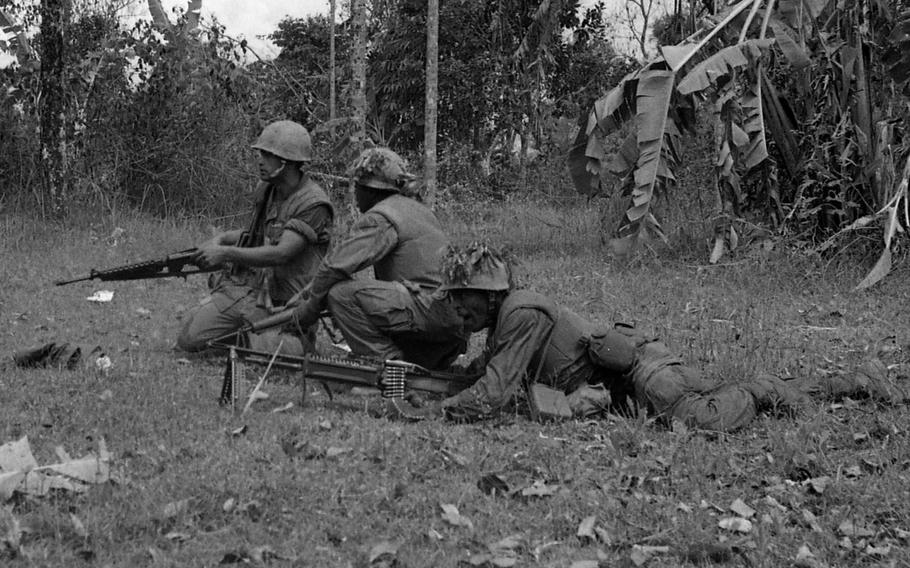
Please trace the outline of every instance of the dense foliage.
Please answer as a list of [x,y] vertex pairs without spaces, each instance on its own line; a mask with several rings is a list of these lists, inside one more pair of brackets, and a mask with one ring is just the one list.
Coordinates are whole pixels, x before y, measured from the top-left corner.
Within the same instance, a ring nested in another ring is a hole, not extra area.
[[[716,217],[712,262],[738,247],[744,226],[762,226],[811,241],[871,223],[878,214],[885,218],[885,246],[889,248],[894,234],[910,221],[906,215],[910,144],[904,125],[910,115],[910,99],[906,98],[910,60],[910,12],[903,1],[840,3],[823,0],[743,0],[716,14],[700,12],[702,5],[694,2],[658,22],[655,36],[678,44],[661,46],[661,56],[629,75],[590,108],[587,128],[580,132],[573,153],[572,172],[581,192],[599,192],[608,171],[619,175],[630,203],[617,232],[620,248],[662,231],[651,207],[657,195],[673,191],[680,147],[695,103],[701,115],[709,115],[714,129]],[[633,130],[615,153],[605,152],[607,136],[624,132],[623,125],[631,125]],[[680,42],[679,32],[700,19],[701,24]]]
[[[246,146],[263,124],[282,117],[300,121],[314,132],[322,160],[315,168],[339,175],[352,150],[346,148],[352,134],[351,27],[346,20],[335,26],[337,119],[329,122],[329,19],[323,16],[283,20],[270,37],[282,50],[275,61],[259,61],[244,45],[229,38],[218,24],[199,26],[196,1],[175,21],[164,14],[158,2],[148,3],[154,18],[128,27],[106,3],[76,6],[65,30],[63,111],[53,115],[62,119],[67,161],[63,204],[88,196],[108,203],[122,200],[160,214],[181,211],[225,212],[234,209],[250,179]],[[582,10],[576,0],[554,2],[455,0],[442,3],[440,18],[439,133],[445,183],[505,195],[516,190],[534,161],[546,164],[557,186],[571,125],[582,107],[632,67],[630,61],[616,55],[604,31],[601,3]],[[393,145],[405,154],[418,154],[423,140],[425,5],[415,0],[369,3],[368,41],[367,134],[375,143]],[[0,111],[6,119],[0,127],[0,172],[17,183],[6,199],[43,202],[47,190],[37,184],[43,170],[36,134],[42,115],[41,57],[35,52],[21,53],[24,42],[41,43],[41,37],[11,36],[0,48],[21,54],[18,65],[3,71]],[[0,26],[9,33],[24,30],[40,16],[24,4],[8,0]]]

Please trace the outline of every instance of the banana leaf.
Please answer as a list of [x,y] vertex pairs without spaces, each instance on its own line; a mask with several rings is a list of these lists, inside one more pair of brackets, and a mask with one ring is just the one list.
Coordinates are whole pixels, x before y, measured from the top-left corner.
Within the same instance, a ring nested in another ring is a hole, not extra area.
[[750,84],[749,89],[742,95],[741,105],[745,113],[744,129],[749,139],[749,144],[742,157],[746,172],[751,170],[769,158],[766,141],[764,114],[762,103],[760,74]]
[[[650,69],[640,74],[636,99],[639,155],[634,175],[635,185],[632,196],[632,205],[626,214],[629,221],[636,222],[649,213],[651,201],[659,181],[661,171],[665,176],[675,161],[675,151],[672,140],[673,132],[678,136],[678,129],[673,125],[668,127],[670,106],[676,74],[670,70]],[[668,135],[668,128],[672,128],[672,132]]]
[[703,91],[710,87],[721,77],[728,75],[733,70],[749,65],[761,56],[762,50],[773,44],[774,40],[764,39],[762,40],[749,40],[737,45],[725,48],[693,67],[679,83],[677,90],[683,94],[690,94]]

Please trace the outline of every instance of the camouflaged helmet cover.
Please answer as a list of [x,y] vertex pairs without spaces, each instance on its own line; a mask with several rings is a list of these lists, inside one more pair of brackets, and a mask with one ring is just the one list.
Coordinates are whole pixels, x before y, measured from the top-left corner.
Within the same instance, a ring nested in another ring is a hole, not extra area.
[[390,149],[382,147],[365,149],[351,165],[348,172],[355,180],[356,184],[372,188],[399,193],[408,193],[407,189],[416,178],[407,171],[408,167],[406,161]]
[[313,154],[311,138],[305,127],[295,122],[287,120],[272,122],[266,126],[251,148],[265,151],[285,160],[295,162],[307,162],[312,160]]
[[483,243],[475,242],[463,250],[450,246],[442,261],[443,284],[438,288],[442,292],[467,289],[493,291],[503,291],[508,290],[513,286],[512,274],[508,263],[504,255]]

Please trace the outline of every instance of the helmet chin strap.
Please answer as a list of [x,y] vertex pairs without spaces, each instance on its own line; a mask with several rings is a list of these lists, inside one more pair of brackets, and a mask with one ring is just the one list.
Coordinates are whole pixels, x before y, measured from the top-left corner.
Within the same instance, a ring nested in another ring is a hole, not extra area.
[[274,179],[281,174],[284,170],[287,164],[288,163],[284,160],[281,161],[281,166],[269,174],[269,179]]
[[491,328],[495,326],[504,296],[503,294],[497,291],[487,291],[487,311],[485,325],[486,328]]

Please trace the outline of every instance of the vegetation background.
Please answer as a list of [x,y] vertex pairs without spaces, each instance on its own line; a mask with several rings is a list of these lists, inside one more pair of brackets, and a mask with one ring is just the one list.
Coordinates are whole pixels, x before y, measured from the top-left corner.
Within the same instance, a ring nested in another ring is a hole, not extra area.
[[[116,294],[109,305],[84,301],[97,286],[52,287],[51,280],[180,250],[221,228],[242,226],[254,177],[248,145],[265,123],[282,118],[297,119],[313,131],[319,158],[312,166],[338,203],[346,202],[345,165],[364,143],[388,144],[422,164],[426,3],[412,0],[341,3],[336,34],[336,80],[329,81],[330,18],[285,20],[272,36],[283,52],[275,61],[247,62],[246,46],[188,12],[124,28],[113,4],[58,1],[33,4],[1,0],[0,21],[19,64],[0,71],[0,249],[5,265],[0,307],[0,351],[7,354],[51,340],[103,345],[114,364],[108,372],[3,369],[1,441],[28,436],[41,464],[53,461],[55,445],[81,456],[103,436],[114,455],[116,481],[83,494],[14,499],[0,508],[0,559],[11,565],[177,566],[245,562],[308,566],[674,566],[679,565],[822,566],[909,565],[907,413],[861,401],[814,402],[795,417],[764,417],[743,433],[721,435],[660,426],[645,418],[539,425],[519,415],[482,425],[404,424],[370,414],[370,399],[310,392],[306,406],[270,412],[300,398],[294,377],[272,376],[267,399],[242,418],[216,406],[222,361],[185,361],[171,349],[180,318],[206,294],[203,279],[104,284]],[[522,281],[597,322],[627,321],[652,331],[708,373],[739,382],[759,372],[824,376],[879,355],[906,389],[908,307],[906,255],[908,8],[904,1],[682,2],[644,31],[657,39],[647,63],[617,53],[601,5],[580,11],[575,2],[446,0],[439,6],[439,186],[432,198],[446,227],[458,242],[481,237],[508,245],[523,259]],[[362,89],[354,74],[359,52],[368,53]]]

